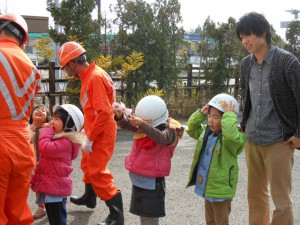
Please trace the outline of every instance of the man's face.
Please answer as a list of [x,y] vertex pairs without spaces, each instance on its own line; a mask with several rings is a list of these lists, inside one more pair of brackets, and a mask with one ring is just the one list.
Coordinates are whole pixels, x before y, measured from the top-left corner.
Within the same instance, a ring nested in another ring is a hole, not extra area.
[[265,36],[266,36],[265,34],[261,37],[259,37],[254,34],[247,35],[243,34],[241,34],[240,37],[243,47],[250,53],[251,53],[255,54],[260,52],[267,44]]
[[74,67],[75,65],[75,63],[71,61],[70,62],[69,61],[63,69],[64,72],[75,78],[77,78],[76,74],[74,73],[76,72]]

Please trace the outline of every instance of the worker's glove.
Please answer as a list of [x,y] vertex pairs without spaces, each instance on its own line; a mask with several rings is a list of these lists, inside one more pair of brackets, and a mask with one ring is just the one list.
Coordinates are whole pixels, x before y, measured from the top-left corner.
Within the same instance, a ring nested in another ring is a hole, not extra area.
[[88,136],[85,136],[82,144],[82,151],[83,151],[87,153],[93,152],[92,151],[92,149],[93,141],[91,141],[86,137]]

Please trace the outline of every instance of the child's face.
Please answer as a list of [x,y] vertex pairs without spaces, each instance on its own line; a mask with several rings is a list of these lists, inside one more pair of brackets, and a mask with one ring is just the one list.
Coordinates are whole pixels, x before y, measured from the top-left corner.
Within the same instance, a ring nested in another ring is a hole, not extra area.
[[40,125],[41,125],[46,122],[47,112],[45,107],[43,106],[38,107],[40,108],[35,109],[32,115],[32,119],[33,123]]
[[55,116],[54,115],[50,122],[50,126],[55,130],[55,133],[59,133],[63,131],[63,122],[59,117]]
[[208,114],[208,125],[209,125],[211,130],[215,133],[217,133],[217,134],[221,132],[221,125],[222,113],[217,109],[213,107],[211,107]]

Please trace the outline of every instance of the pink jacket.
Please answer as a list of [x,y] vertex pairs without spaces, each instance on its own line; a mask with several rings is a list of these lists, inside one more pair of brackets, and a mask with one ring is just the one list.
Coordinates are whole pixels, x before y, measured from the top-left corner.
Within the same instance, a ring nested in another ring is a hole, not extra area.
[[72,188],[72,180],[70,175],[73,170],[72,165],[72,161],[78,156],[79,148],[79,144],[72,143],[69,139],[65,138],[60,138],[53,140],[55,133],[52,128],[45,128],[40,130],[40,136],[38,146],[40,154],[39,161],[36,166],[35,171],[31,179],[31,186],[34,192],[62,196],[67,196],[71,194]]
[[178,142],[178,137],[176,142],[171,146],[156,144],[150,148],[144,147],[139,144],[137,140],[134,141],[131,153],[126,157],[125,161],[125,165],[126,169],[133,173],[144,176],[149,177],[164,177],[170,175],[171,165],[171,159]]

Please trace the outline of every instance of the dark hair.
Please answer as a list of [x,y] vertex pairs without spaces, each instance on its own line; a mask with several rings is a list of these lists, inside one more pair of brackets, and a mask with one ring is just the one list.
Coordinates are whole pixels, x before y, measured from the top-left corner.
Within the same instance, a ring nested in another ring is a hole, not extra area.
[[242,16],[239,20],[237,24],[236,30],[236,34],[240,40],[240,35],[244,34],[245,35],[249,35],[253,34],[257,36],[258,37],[262,37],[266,32],[266,40],[269,46],[271,45],[271,38],[272,40],[271,33],[271,28],[269,23],[264,16],[264,15],[254,12],[250,12]]
[[168,128],[167,123],[163,123],[158,125],[154,128],[156,128],[161,131],[167,128],[167,126]]
[[72,118],[67,111],[62,108],[60,108],[56,110],[53,114],[53,116],[59,117],[62,120],[63,124],[63,129],[65,132],[69,132],[73,130],[72,128],[76,125],[75,124]]
[[32,124],[33,122],[33,114],[35,110],[41,107],[44,107],[46,111],[46,121],[44,122],[48,123],[51,119],[51,115],[49,109],[43,104],[41,104],[36,106],[32,109],[29,120],[29,124]]
[[211,109],[213,108],[217,109],[220,113],[222,115],[225,113],[216,108],[210,105],[209,105],[208,109],[208,113],[210,113]]
[[71,60],[72,62],[80,64],[83,64],[87,62],[87,58],[85,53],[84,53],[79,56]]

